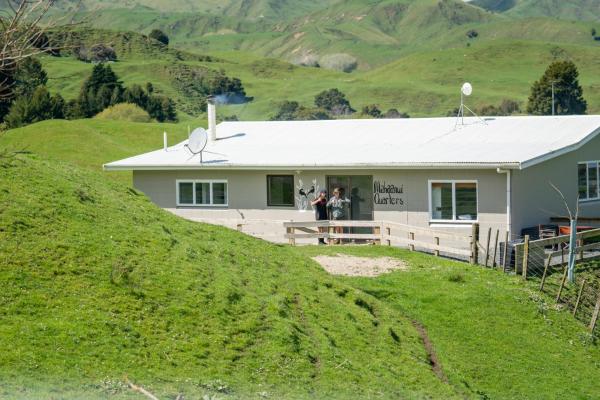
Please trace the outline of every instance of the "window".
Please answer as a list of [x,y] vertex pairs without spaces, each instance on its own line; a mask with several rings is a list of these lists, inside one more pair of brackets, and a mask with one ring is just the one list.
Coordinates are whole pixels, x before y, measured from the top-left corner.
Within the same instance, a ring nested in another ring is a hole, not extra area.
[[294,175],[267,175],[267,206],[281,206],[292,207],[295,205],[294,192]]
[[467,221],[476,221],[478,217],[477,188],[477,183],[473,181],[430,181],[430,216],[432,221],[452,221],[456,222]]
[[178,179],[177,184],[177,206],[228,206],[228,195],[227,190],[228,186],[227,181],[215,180],[180,181],[179,181]]
[[596,200],[600,199],[599,186],[600,186],[599,171],[600,167],[599,162],[595,161],[590,162],[582,162],[578,164],[578,194],[580,200]]

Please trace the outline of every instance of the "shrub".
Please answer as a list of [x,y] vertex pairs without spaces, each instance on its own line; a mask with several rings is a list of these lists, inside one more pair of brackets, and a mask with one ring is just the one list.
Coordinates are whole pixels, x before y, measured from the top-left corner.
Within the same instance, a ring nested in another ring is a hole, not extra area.
[[410,118],[409,114],[404,112],[400,112],[396,109],[394,108],[390,108],[383,116],[383,118],[393,119],[396,118]]
[[334,54],[323,56],[320,60],[319,65],[324,68],[335,70],[348,73],[356,69],[358,65],[357,59],[349,54],[343,53]]
[[373,118],[381,118],[383,115],[381,111],[377,105],[373,104],[369,105],[365,105],[361,110],[361,115],[365,116],[369,116]]
[[478,33],[476,30],[469,30],[466,34],[466,35],[469,39],[473,39],[478,37],[479,34]]
[[164,32],[159,29],[153,29],[149,35],[149,37],[165,45],[169,45],[169,38]]
[[335,88],[331,88],[333,89],[326,90],[318,94],[315,98],[315,105],[319,108],[323,109],[329,112],[333,115],[347,115],[356,111],[351,107],[350,102],[346,98],[344,93]]
[[94,118],[106,120],[124,121],[133,122],[150,122],[151,120],[150,115],[138,105],[130,103],[120,103],[107,108],[95,116]]
[[116,51],[112,47],[102,44],[97,44],[89,48],[82,46],[78,47],[74,49],[74,54],[76,58],[82,61],[89,62],[100,62],[117,61],[117,56]]

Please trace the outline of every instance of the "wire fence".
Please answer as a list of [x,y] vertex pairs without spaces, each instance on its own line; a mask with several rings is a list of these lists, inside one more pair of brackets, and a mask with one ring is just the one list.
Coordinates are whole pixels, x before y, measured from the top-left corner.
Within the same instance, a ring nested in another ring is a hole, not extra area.
[[592,333],[597,329],[600,310],[600,242],[600,229],[577,234],[577,246],[574,250],[576,257],[574,273],[574,280],[570,282],[567,275],[567,267],[569,255],[569,239],[566,235],[530,241],[528,236],[513,235],[509,238],[505,233],[502,241],[495,239],[502,236],[499,231],[488,230],[479,236],[477,248],[479,252],[477,263],[486,267],[502,269],[505,273],[516,275],[525,279],[539,282],[539,290],[550,296],[558,306],[569,310],[575,318],[587,325]]

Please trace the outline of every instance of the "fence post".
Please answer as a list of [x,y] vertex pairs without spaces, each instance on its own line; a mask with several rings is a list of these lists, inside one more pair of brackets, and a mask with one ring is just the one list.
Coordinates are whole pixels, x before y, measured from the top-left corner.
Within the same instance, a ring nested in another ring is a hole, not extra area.
[[523,260],[522,272],[524,281],[525,280],[527,280],[527,273],[529,257],[529,242],[530,238],[529,235],[525,235],[524,249]]
[[477,246],[479,239],[479,224],[475,222],[472,226],[471,243],[471,264],[475,264],[474,265],[478,264],[478,246]]
[[503,251],[503,261],[502,265],[503,271],[506,271],[507,259],[508,251],[509,233],[510,232],[506,231],[505,236],[505,243]]
[[560,285],[556,300],[556,303],[560,302],[560,300],[564,286],[566,282],[568,270],[568,265],[565,265],[564,270],[563,276],[562,278],[561,285]]
[[386,230],[387,240],[387,245],[390,246],[391,246],[391,229],[390,227],[386,227],[385,232]]
[[286,230],[288,234],[288,235],[292,235],[289,237],[289,244],[293,246],[295,246],[295,239],[293,236],[295,233],[295,228],[291,227],[287,227]]
[[596,326],[597,321],[600,313],[600,295],[599,295],[592,318],[590,324],[590,331],[593,332]]
[[491,226],[488,230],[487,238],[486,243],[485,263],[485,267],[488,267],[489,257],[489,249],[491,237]]
[[243,228],[243,225],[238,223],[237,226],[237,231],[242,232]]
[[436,246],[439,246],[434,251],[434,255],[437,257],[439,257],[439,248],[440,241],[439,237],[434,237],[434,242]]
[[334,232],[334,227],[333,227],[328,223],[327,229],[328,237],[328,244],[330,245],[334,244],[334,238],[333,240],[332,235]]
[[497,230],[495,236],[494,246],[492,264],[492,268],[495,268],[497,264],[496,263],[497,250],[498,242],[499,230]]
[[379,237],[379,239],[375,239],[375,243],[378,243],[380,246],[382,242],[381,234],[382,236],[382,230],[381,226],[377,226],[373,228],[373,231],[374,235],[378,235]]
[[541,280],[540,291],[543,291],[544,286],[547,275],[548,270],[551,262],[552,256],[552,254],[549,254],[545,262],[544,270],[543,275]]
[[573,314],[574,318],[575,317],[580,303],[581,297],[587,280],[583,279],[578,295],[574,309]]
[[[415,237],[415,236],[414,232],[409,232],[409,237],[411,241],[414,241]],[[409,246],[410,251],[414,251],[415,249],[414,243],[411,242]]]

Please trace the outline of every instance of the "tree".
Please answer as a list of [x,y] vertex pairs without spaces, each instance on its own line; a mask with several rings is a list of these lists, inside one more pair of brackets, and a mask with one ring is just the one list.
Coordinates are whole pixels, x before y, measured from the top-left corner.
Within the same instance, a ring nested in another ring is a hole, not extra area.
[[369,116],[373,118],[380,118],[383,116],[381,111],[377,105],[373,104],[371,105],[367,105],[362,108],[361,113],[361,114],[365,116]]
[[284,121],[297,120],[326,120],[331,118],[325,110],[317,108],[309,108],[302,106],[297,101],[285,101],[280,104],[276,113],[271,119],[272,120]]
[[326,90],[318,94],[315,98],[315,105],[319,108],[321,108],[329,112],[334,115],[348,115],[356,111],[351,107],[350,102],[346,98],[344,93],[335,88],[331,88],[333,89]]
[[93,67],[92,74],[83,82],[78,101],[80,110],[83,117],[91,117],[101,111],[108,106],[116,104],[122,101],[122,96],[123,90],[122,83],[110,67],[102,64],[98,64]]
[[155,119],[160,122],[169,121],[176,121],[177,119],[175,104],[172,99],[162,95],[153,95],[148,98],[146,111],[147,111],[151,118]]
[[587,107],[587,103],[583,96],[583,90],[578,81],[579,74],[576,65],[571,61],[554,61],[546,70],[543,76],[533,84],[527,107],[527,112],[536,115],[552,115],[552,85],[554,82],[555,104],[555,111],[557,115],[585,114]]
[[38,86],[30,97],[26,96],[19,97],[12,105],[8,114],[4,120],[9,128],[13,128],[48,119],[60,118],[64,118],[64,100],[58,95],[53,97],[44,86]]
[[169,45],[169,38],[164,32],[159,29],[153,29],[149,35],[149,37],[158,41],[165,45]]
[[123,98],[124,102],[129,103],[135,104],[144,109],[146,109],[148,100],[148,95],[140,85],[135,84],[127,88],[126,88],[123,94]]
[[19,63],[14,78],[13,92],[15,97],[31,96],[37,87],[46,85],[47,81],[47,74],[43,69],[41,63],[35,58],[28,58]]

